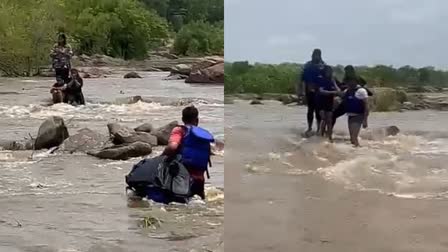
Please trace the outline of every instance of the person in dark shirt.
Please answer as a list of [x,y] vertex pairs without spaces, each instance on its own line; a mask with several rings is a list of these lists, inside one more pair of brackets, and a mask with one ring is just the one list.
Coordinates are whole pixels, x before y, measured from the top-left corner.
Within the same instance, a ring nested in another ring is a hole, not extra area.
[[320,49],[315,49],[312,54],[312,58],[311,61],[307,62],[304,66],[299,87],[301,87],[301,90],[299,90],[299,95],[301,95],[306,99],[306,103],[308,108],[307,115],[308,128],[307,133],[311,132],[314,118],[314,114],[317,122],[317,132],[319,130],[321,119],[317,106],[316,101],[316,89],[317,84],[316,83],[326,63],[322,59],[322,54]]
[[[367,83],[364,78],[363,78],[356,73],[355,68],[351,65],[347,65],[344,69],[344,75],[342,83],[338,86],[340,87],[341,91],[345,91],[348,87],[348,82],[352,80],[353,80],[366,90],[369,97],[374,95],[373,94],[367,87],[366,88]],[[346,113],[346,110],[344,102],[341,102],[336,108],[333,113],[333,118],[332,122],[333,126],[333,128],[335,124],[337,119],[338,118]]]
[[335,95],[339,94],[340,90],[333,76],[333,69],[329,66],[325,66],[323,74],[317,81],[318,87],[316,99],[317,106],[321,117],[320,134],[322,136],[326,135],[331,143],[332,141],[332,116],[334,105],[334,99]]
[[70,72],[71,74],[71,78],[70,78],[65,90],[65,100],[64,102],[74,105],[85,105],[85,102],[84,97],[82,91],[83,84],[83,80],[80,76],[78,70],[73,68]]

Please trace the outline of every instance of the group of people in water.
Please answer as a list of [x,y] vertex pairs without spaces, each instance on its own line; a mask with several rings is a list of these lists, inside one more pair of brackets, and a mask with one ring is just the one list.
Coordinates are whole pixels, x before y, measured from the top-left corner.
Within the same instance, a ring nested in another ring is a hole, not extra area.
[[308,136],[312,131],[314,118],[316,118],[317,124],[317,134],[321,136],[326,136],[332,142],[332,136],[333,128],[338,117],[347,114],[348,118],[348,126],[351,143],[356,147],[360,146],[358,138],[361,128],[368,128],[368,118],[369,114],[368,97],[374,95],[366,86],[366,81],[356,73],[355,68],[351,65],[346,66],[343,80],[341,82],[334,76],[332,67],[326,64],[322,58],[322,53],[320,49],[315,49],[312,54],[312,59],[304,65],[299,85],[299,94],[305,98],[308,109],[307,114],[308,129],[306,133]]
[[56,83],[52,87],[50,91],[53,97],[53,103],[58,103],[62,102],[74,105],[84,105],[85,103],[84,97],[82,92],[83,80],[79,74],[78,70],[71,67],[71,57],[74,55],[71,47],[67,42],[66,34],[61,33],[58,37],[58,41],[51,50],[50,56],[52,60],[52,66],[55,71],[56,77]]
[[[126,178],[128,193],[141,198],[147,198],[157,202],[164,203],[176,202],[187,203],[194,195],[198,195],[201,199],[205,199],[204,183],[205,185],[205,173],[209,177],[208,168],[211,163],[211,144],[215,141],[213,135],[206,130],[198,126],[199,122],[199,110],[193,106],[188,106],[182,110],[183,125],[176,126],[170,134],[168,145],[160,156],[151,158],[145,159],[136,164]],[[72,68],[71,61],[73,54],[72,48],[67,42],[66,35],[61,33],[50,54],[56,75],[56,82],[51,89],[54,104],[62,102],[74,105],[84,105],[85,101],[82,91],[83,81],[77,69]]]
[[187,203],[196,195],[205,201],[205,174],[209,177],[208,169],[211,164],[211,144],[221,145],[215,141],[213,135],[203,128],[199,127],[199,112],[197,108],[193,106],[188,106],[182,110],[182,117],[183,125],[179,125],[173,128],[170,134],[168,144],[160,156],[142,160],[134,166],[130,173],[126,177],[128,198],[146,198],[159,203],[169,203],[174,202],[183,203]]

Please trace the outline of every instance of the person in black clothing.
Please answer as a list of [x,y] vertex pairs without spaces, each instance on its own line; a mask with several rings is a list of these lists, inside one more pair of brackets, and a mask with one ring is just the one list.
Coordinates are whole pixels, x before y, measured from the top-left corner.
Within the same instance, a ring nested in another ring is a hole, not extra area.
[[308,108],[307,114],[308,128],[307,133],[311,132],[314,118],[315,115],[317,123],[317,131],[319,131],[320,124],[321,122],[321,118],[316,104],[317,84],[316,85],[317,80],[322,73],[325,65],[325,63],[322,59],[322,54],[320,49],[315,49],[312,54],[312,60],[308,62],[304,65],[303,71],[301,77],[301,82],[299,86],[299,95],[301,95],[306,99],[306,103]]
[[71,77],[64,91],[65,92],[64,101],[66,103],[68,103],[74,105],[85,105],[85,102],[84,97],[82,91],[83,84],[83,80],[80,76],[78,70],[73,68],[70,72],[71,72]]
[[[341,91],[345,91],[347,88],[347,84],[349,80],[356,80],[357,83],[367,91],[368,95],[369,96],[373,96],[373,93],[366,87],[365,87],[367,83],[364,78],[356,74],[355,68],[351,65],[347,65],[344,69],[344,76],[343,80],[339,85]],[[337,119],[338,118],[346,113],[345,105],[342,101],[336,108],[333,113],[333,128],[335,124]]]

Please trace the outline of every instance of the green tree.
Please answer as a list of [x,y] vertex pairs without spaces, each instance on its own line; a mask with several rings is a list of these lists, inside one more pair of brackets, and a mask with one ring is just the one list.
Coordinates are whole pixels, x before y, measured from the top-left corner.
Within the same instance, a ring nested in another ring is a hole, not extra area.
[[224,51],[224,39],[223,24],[213,25],[200,21],[196,22],[193,22],[187,25],[183,26],[177,35],[175,40],[174,47],[174,51],[176,54],[183,55],[194,56],[204,54],[218,54],[223,55]]

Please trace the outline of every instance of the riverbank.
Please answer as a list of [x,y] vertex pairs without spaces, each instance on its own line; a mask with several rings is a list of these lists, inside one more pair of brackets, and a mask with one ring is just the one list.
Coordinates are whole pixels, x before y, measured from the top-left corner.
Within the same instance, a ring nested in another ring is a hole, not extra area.
[[[370,88],[374,94],[373,99],[370,99],[370,104],[372,111],[383,112],[397,111],[420,110],[428,109],[444,111],[448,110],[448,91],[440,89],[434,89],[426,88],[422,91],[432,91],[419,93],[412,88],[408,90],[404,88],[395,89],[389,88]],[[264,101],[270,101],[268,100],[278,101],[286,105],[304,105],[302,97],[293,94],[271,93],[263,93],[261,94],[245,93],[230,94],[226,93],[224,101],[227,104],[231,104],[236,100],[246,100],[253,105],[262,105]]]
[[[107,78],[117,71],[125,71],[132,72],[136,71],[151,72],[171,72],[166,78],[168,80],[185,80],[186,83],[211,83],[224,84],[224,60],[222,56],[190,57],[181,57],[165,52],[151,53],[149,58],[142,61],[127,61],[102,55],[85,56],[87,55],[74,56],[72,61],[73,67],[79,69],[83,78]],[[40,77],[54,77],[55,73],[50,65],[45,67],[41,67],[37,75]],[[139,78],[138,75],[133,74],[134,78]]]

